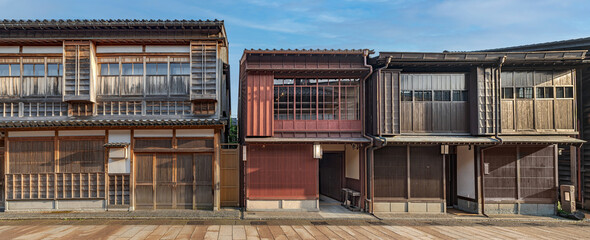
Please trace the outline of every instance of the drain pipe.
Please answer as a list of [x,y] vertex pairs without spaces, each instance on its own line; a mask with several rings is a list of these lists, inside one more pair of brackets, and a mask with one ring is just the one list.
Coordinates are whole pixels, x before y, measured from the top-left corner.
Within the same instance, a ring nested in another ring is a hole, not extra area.
[[501,71],[502,67],[506,60],[506,56],[504,56],[499,58],[498,67],[496,71],[496,78],[495,85],[496,89],[495,108],[496,117],[495,122],[495,138],[499,141],[497,145],[484,148],[480,148],[480,173],[481,179],[480,184],[482,205],[481,206],[482,211],[482,215],[489,217],[485,212],[485,187],[484,189],[485,173],[484,168],[485,156],[484,151],[494,148],[499,147],[503,144],[503,140],[499,136],[500,127],[501,120],[500,122],[501,113],[500,109],[501,95]]
[[[367,49],[363,50],[364,67],[368,67],[369,71],[362,79],[361,82],[361,96],[360,100],[361,120],[361,126],[362,126],[361,130],[362,136],[370,140],[371,140],[364,152],[365,157],[364,160],[365,161],[364,168],[365,166],[364,173],[361,173],[361,175],[365,175],[365,181],[367,181],[366,173],[367,171],[367,160],[368,162],[367,153],[367,149],[373,148],[373,140],[366,135],[365,126],[366,119],[365,112],[366,105],[365,107],[366,97],[365,84],[367,80],[373,73],[373,66],[368,63],[367,59],[371,52]],[[363,199],[361,206],[365,204],[366,200],[366,196],[364,201]],[[364,187],[366,188],[366,184],[365,182]],[[365,189],[364,193],[368,192]],[[361,190],[364,188],[361,186]]]
[[[363,136],[366,138],[371,140],[371,142],[367,148],[367,151],[365,151],[365,178],[366,180],[365,187],[371,188],[372,183],[366,173],[368,171],[372,171],[371,167],[373,167],[371,163],[374,157],[374,151],[380,149],[386,145],[386,139],[382,137],[372,136],[374,135],[368,135],[363,129]],[[376,70],[379,77],[381,73],[381,70],[387,68],[391,61],[391,57],[388,57],[384,66],[383,66]],[[370,68],[372,74],[373,72],[372,65]],[[367,65],[366,58],[365,56],[365,65]],[[371,202],[375,199],[371,198]],[[369,75],[364,79],[365,81]],[[363,117],[363,124],[364,122],[364,115]],[[370,194],[373,194],[372,190]],[[378,94],[377,97],[378,100]],[[364,130],[364,124],[363,127]],[[366,200],[366,195],[365,200]]]

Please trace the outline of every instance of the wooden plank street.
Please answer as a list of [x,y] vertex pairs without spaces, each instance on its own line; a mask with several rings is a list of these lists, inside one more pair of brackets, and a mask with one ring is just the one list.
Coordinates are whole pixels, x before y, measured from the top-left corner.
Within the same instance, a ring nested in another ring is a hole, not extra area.
[[590,222],[578,222],[506,221],[471,221],[441,220],[407,220],[383,221],[340,220],[336,221],[280,220],[257,221],[235,220],[172,220],[168,219],[132,220],[87,219],[83,220],[0,220],[0,239],[25,239],[29,240],[38,239],[570,239],[574,238],[581,239],[590,238]]

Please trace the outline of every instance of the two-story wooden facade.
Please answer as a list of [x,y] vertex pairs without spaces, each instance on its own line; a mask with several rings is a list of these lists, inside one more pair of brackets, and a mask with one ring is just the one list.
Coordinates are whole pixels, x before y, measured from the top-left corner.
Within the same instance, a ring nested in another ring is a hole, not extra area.
[[347,188],[360,193],[364,192],[363,182],[364,150],[370,140],[363,137],[363,82],[370,74],[372,67],[367,64],[369,50],[245,50],[240,63],[240,107],[239,112],[243,167],[244,204],[247,210],[298,210],[317,211],[320,207],[320,194],[341,201],[341,188]]
[[572,138],[580,132],[577,118],[576,93],[578,79],[576,68],[584,60],[585,51],[559,51],[555,52],[461,52],[426,53],[382,52],[372,62],[375,70],[370,81],[366,81],[366,132],[373,137],[374,144],[367,152],[367,209],[372,212],[445,212],[448,206],[470,212],[490,214],[512,213],[545,215],[554,213],[557,200],[557,178],[558,144],[577,147],[584,141]]
[[2,183],[1,201],[7,211],[56,210],[152,209],[173,208],[180,209],[219,208],[219,157],[220,145],[224,140],[226,123],[230,115],[228,45],[223,21],[169,20],[43,20],[39,21],[0,20],[0,129],[2,133],[0,185]]

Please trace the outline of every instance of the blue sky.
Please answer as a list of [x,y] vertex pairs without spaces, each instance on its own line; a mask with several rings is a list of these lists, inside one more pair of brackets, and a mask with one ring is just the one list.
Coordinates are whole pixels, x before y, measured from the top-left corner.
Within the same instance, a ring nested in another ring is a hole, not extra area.
[[104,18],[144,19],[220,19],[225,21],[230,45],[230,62],[232,70],[232,115],[237,115],[237,87],[239,60],[244,49],[256,48],[290,48],[294,49],[321,48],[335,49],[354,48],[367,48],[377,51],[416,51],[475,50],[585,37],[590,37],[590,21],[587,15],[590,9],[590,2],[579,0],[420,0],[342,0],[335,1],[313,0],[286,1],[280,0],[246,0],[242,1],[222,0],[213,1],[149,0],[140,1],[120,0],[84,1],[80,0],[52,1],[46,0],[28,1],[0,0],[0,19],[44,19],[61,18],[97,19]]

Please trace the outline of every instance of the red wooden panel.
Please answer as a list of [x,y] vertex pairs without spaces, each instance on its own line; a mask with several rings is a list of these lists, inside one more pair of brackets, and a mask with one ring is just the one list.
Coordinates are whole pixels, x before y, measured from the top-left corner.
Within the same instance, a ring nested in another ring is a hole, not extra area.
[[246,132],[246,136],[272,136],[273,130],[273,99],[274,95],[273,86],[273,82],[274,76],[271,74],[248,74],[247,87]]
[[313,159],[312,145],[308,144],[267,144],[265,145],[249,145],[247,151],[247,195],[248,199],[314,199],[318,197],[318,160]]

